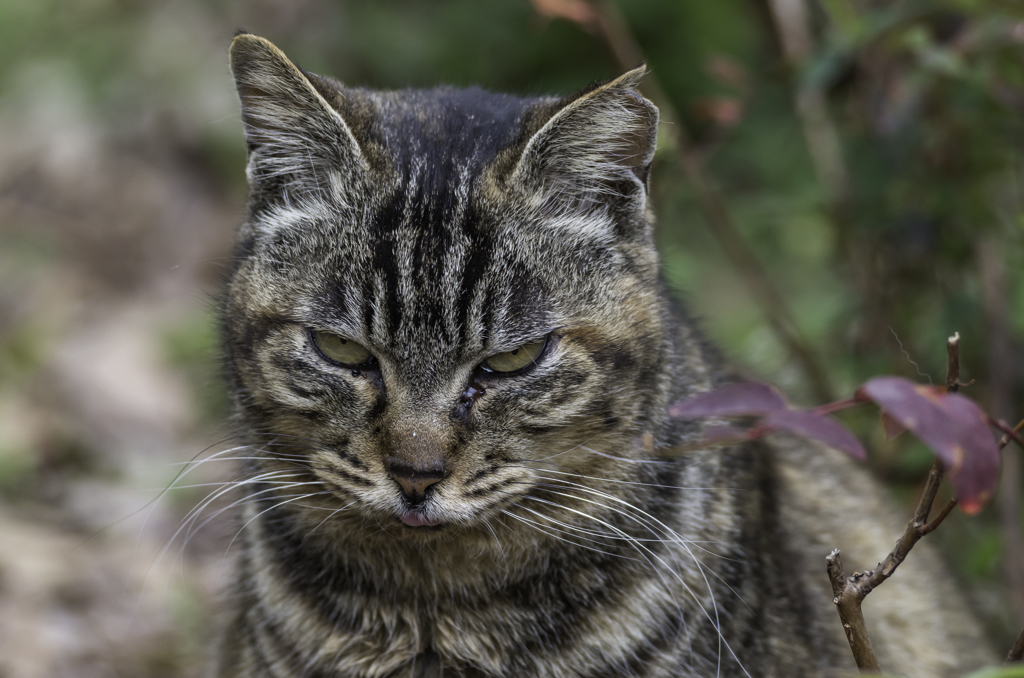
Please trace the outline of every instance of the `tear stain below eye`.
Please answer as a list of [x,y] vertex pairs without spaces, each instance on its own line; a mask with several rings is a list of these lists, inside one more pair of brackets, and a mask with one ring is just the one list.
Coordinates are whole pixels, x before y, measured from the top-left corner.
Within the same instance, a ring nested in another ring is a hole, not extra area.
[[485,387],[477,383],[472,383],[465,389],[460,398],[460,403],[464,405],[470,405],[472,404],[486,393]]

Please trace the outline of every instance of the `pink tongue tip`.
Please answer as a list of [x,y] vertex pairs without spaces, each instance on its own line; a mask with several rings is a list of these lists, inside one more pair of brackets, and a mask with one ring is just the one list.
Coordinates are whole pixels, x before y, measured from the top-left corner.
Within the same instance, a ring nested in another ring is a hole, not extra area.
[[434,526],[440,524],[439,521],[435,521],[428,519],[421,513],[412,511],[404,512],[400,517],[400,520],[406,525],[411,527]]

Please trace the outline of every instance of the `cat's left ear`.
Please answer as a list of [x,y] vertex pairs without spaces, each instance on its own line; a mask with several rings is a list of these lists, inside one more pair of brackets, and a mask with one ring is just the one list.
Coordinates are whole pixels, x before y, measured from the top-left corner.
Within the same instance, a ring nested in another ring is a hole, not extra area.
[[558,103],[556,111],[527,142],[512,177],[512,181],[550,195],[569,195],[588,203],[602,203],[617,198],[646,195],[648,176],[655,152],[658,117],[658,109],[636,91],[647,68],[642,65],[611,81],[592,88]]

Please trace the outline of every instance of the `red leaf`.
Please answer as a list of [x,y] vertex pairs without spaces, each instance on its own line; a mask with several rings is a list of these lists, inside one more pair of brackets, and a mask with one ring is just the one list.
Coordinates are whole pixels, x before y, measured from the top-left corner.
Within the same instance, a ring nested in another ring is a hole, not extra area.
[[949,394],[896,377],[879,377],[868,381],[857,392],[858,396],[872,400],[902,426],[910,430],[936,454],[948,474],[958,501],[965,512],[977,512],[990,496],[998,478],[999,464],[999,451],[984,414],[971,400],[954,393]]
[[713,416],[755,416],[786,409],[788,404],[785,399],[779,392],[769,385],[757,382],[729,383],[717,389],[698,394],[689,398],[678,401],[669,411],[670,416],[681,418],[699,418]]
[[829,446],[840,450],[859,460],[866,459],[866,452],[859,440],[847,429],[835,419],[808,411],[798,410],[780,410],[768,414],[763,421],[767,425],[777,428],[785,429],[804,437],[819,441]]

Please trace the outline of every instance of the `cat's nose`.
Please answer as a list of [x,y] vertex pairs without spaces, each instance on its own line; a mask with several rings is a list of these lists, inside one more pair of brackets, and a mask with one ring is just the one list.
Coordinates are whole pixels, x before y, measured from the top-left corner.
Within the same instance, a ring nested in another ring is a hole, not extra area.
[[406,463],[400,460],[392,458],[388,460],[388,470],[391,477],[399,484],[407,500],[413,505],[421,504],[426,497],[428,489],[443,479],[445,475],[444,463],[440,461],[427,465],[418,465]]

